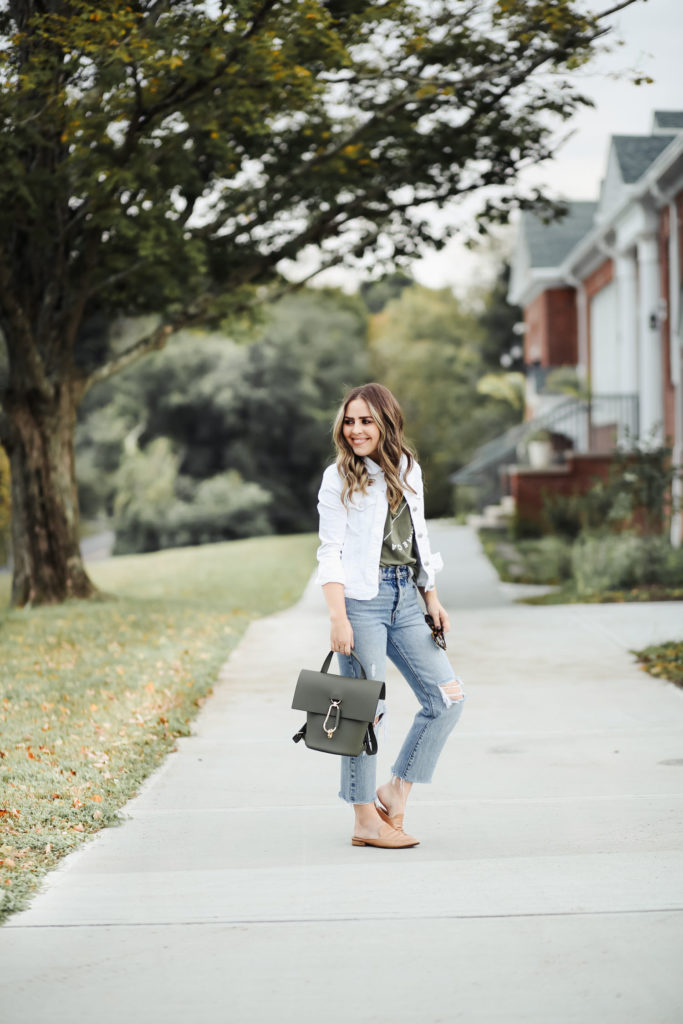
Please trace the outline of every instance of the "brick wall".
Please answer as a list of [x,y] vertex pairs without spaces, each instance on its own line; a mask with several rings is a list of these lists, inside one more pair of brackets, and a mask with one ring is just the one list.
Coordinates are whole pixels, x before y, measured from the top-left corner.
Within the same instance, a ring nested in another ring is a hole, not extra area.
[[526,363],[540,362],[542,366],[576,365],[578,357],[577,352],[577,316],[575,291],[572,287],[548,289],[539,295],[525,310],[524,318],[526,327],[524,343]]
[[567,453],[567,465],[536,469],[526,467],[510,466],[507,470],[509,492],[515,498],[517,517],[523,522],[542,526],[542,511],[545,494],[566,496],[587,493],[597,478],[607,481],[612,455],[588,455]]

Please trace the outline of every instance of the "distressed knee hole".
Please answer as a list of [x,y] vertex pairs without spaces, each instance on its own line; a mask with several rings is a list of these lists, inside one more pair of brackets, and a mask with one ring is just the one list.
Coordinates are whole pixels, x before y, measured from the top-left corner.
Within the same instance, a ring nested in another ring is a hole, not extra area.
[[447,708],[454,704],[461,702],[464,698],[464,691],[462,681],[457,678],[450,682],[439,686],[440,692]]

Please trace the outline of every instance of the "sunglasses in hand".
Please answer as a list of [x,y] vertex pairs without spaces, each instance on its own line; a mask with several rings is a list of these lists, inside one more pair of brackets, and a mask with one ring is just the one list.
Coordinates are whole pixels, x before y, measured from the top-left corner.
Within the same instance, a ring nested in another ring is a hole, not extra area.
[[433,640],[437,646],[444,650],[447,648],[446,641],[444,635],[443,628],[436,625],[430,613],[425,615],[425,620],[431,631]]

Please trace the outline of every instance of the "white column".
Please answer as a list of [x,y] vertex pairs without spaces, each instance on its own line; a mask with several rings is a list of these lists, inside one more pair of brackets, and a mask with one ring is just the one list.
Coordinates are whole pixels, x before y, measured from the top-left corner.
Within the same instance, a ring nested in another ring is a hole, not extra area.
[[663,389],[661,347],[661,337],[658,318],[658,310],[660,294],[657,240],[653,234],[639,238],[637,245],[639,280],[639,347],[638,357],[640,408],[640,441],[652,444],[660,443],[663,436]]
[[588,308],[585,285],[582,281],[577,281],[576,286],[577,320],[577,352],[578,358],[577,375],[585,384],[589,377],[589,361],[587,328]]
[[615,256],[615,267],[618,309],[617,314],[617,329],[618,363],[616,376],[619,393],[635,395],[638,391],[638,314],[636,260],[635,250]]

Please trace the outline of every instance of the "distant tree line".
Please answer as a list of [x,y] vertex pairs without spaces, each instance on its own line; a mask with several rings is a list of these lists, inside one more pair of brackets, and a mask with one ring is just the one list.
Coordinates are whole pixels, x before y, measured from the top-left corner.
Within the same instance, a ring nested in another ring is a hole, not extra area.
[[449,474],[465,462],[479,443],[506,428],[519,414],[508,404],[477,392],[477,380],[498,367],[500,354],[509,345],[515,312],[507,308],[508,328],[493,334],[484,326],[494,304],[504,301],[495,289],[479,314],[466,310],[450,290],[434,291],[414,284],[402,274],[365,285],[355,297],[336,290],[305,289],[285,297],[264,312],[261,322],[238,333],[185,333],[135,367],[94,387],[83,402],[76,433],[76,460],[81,514],[88,519],[106,518],[115,524],[117,553],[209,542],[258,534],[298,532],[316,528],[316,494],[322,470],[334,457],[329,426],[345,389],[369,379],[379,379],[396,392],[406,412],[408,435],[418,450],[425,471],[428,515],[437,516],[451,513]]

